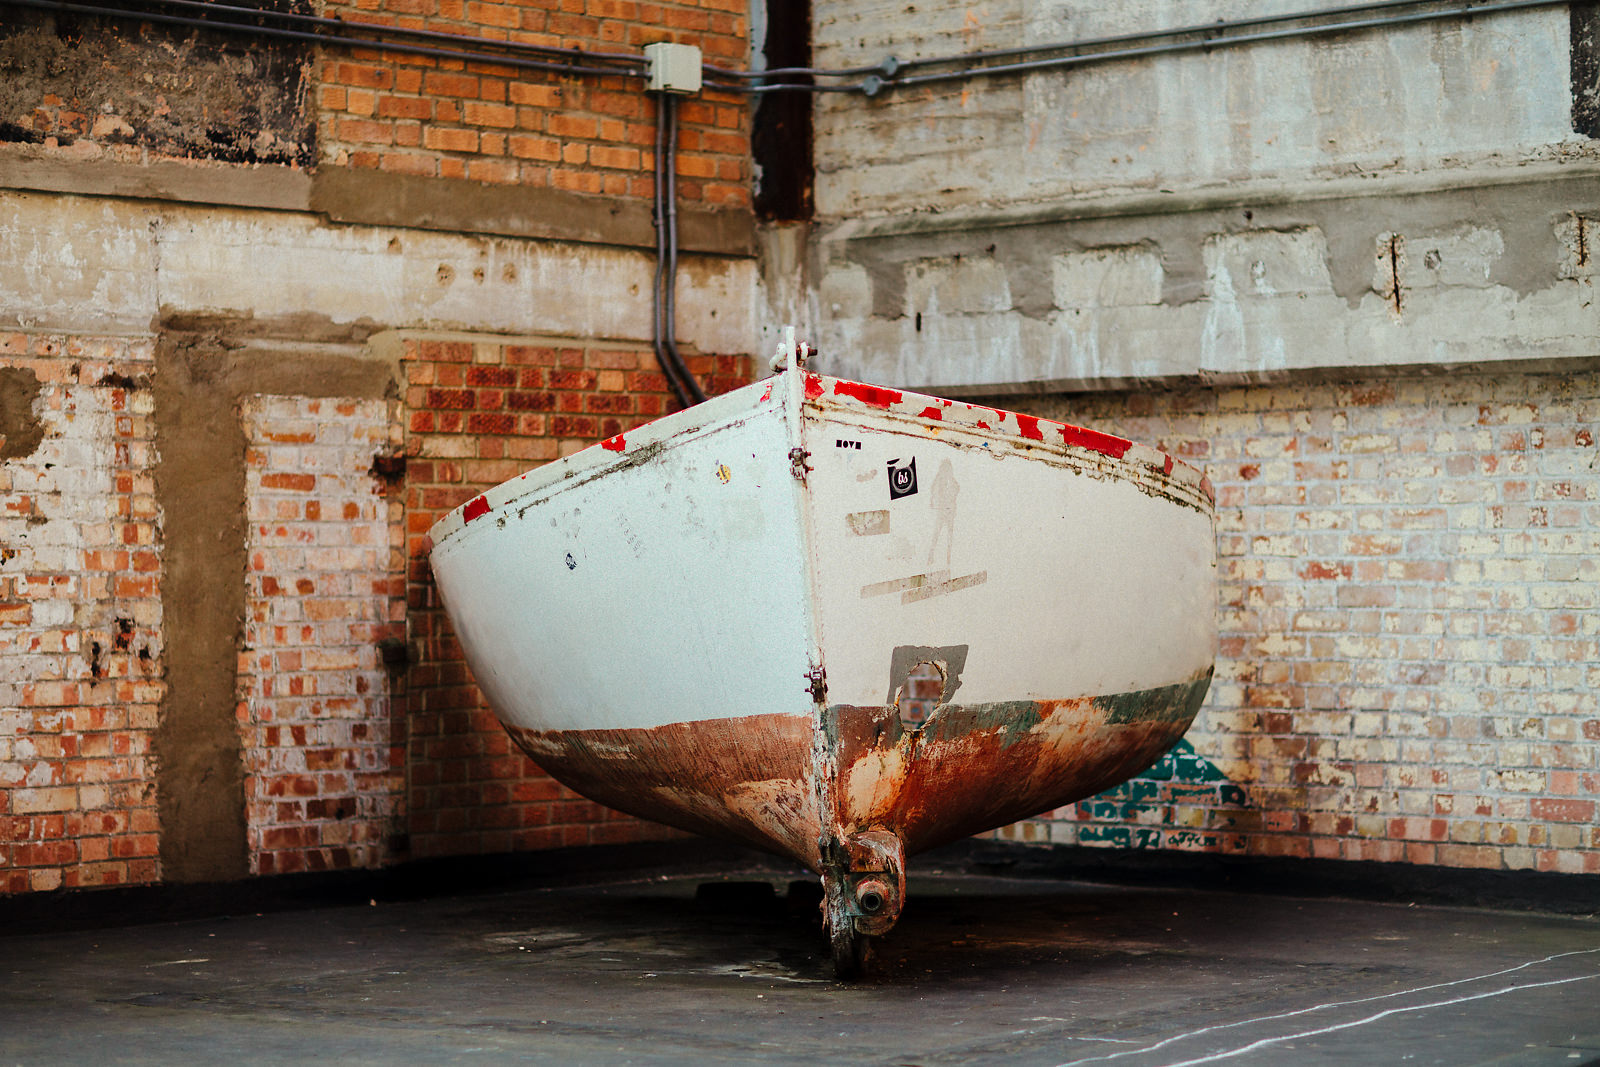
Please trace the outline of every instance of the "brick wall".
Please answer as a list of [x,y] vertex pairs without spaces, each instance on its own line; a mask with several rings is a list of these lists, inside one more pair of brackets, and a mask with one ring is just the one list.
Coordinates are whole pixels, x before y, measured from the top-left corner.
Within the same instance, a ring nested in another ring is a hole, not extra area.
[[[417,662],[410,671],[410,844],[415,857],[642,840],[670,835],[672,831],[609,811],[560,787],[513,747],[473,685],[458,644],[435,594],[427,561],[426,531],[446,512],[501,481],[665,414],[676,405],[649,349],[589,342],[530,342],[412,337],[405,341],[407,431],[406,514],[409,620]],[[688,356],[689,366],[711,394],[751,381],[750,357]]]
[[265,874],[379,865],[391,857],[391,838],[402,829],[404,789],[404,697],[391,692],[391,679],[379,652],[385,638],[404,639],[403,582],[390,530],[398,537],[401,501],[385,499],[385,482],[373,472],[374,457],[398,443],[399,426],[384,400],[328,400],[254,395],[240,405],[247,441],[246,495],[248,563],[245,634],[239,662],[239,724],[245,769],[245,800],[251,873]]
[[[1148,773],[1101,796],[1001,832],[1014,840],[1600,874],[1600,371],[1585,374],[1481,375],[1082,395],[1037,401],[1037,410],[1149,442],[1204,466],[1217,489],[1222,645],[1213,692],[1188,738]],[[249,566],[239,692],[252,868],[260,873],[391,862],[399,858],[646,839],[669,831],[606,811],[558,787],[513,748],[478,696],[431,587],[423,537],[436,517],[493,483],[665,413],[672,403],[648,351],[626,344],[415,336],[403,340],[407,396],[387,402],[255,397],[244,401]],[[0,892],[157,881],[159,828],[148,752],[164,693],[160,533],[153,477],[150,341],[12,333],[0,343],[0,807]],[[714,392],[750,379],[749,358],[694,356],[691,363]],[[384,670],[377,646],[408,624],[415,662],[405,679]],[[409,462],[401,485],[379,484],[372,456],[402,443]]]
[[1221,653],[1210,697],[1185,742],[1149,774],[1103,796],[1006,830],[1009,838],[1095,845],[1405,862],[1445,866],[1600,873],[1600,474],[1600,372],[1570,375],[1455,376],[1209,390],[1082,395],[1036,405],[1043,413],[1152,443],[1204,467],[1217,488]]
[[[0,142],[15,141],[74,163],[97,159],[142,165],[173,157],[310,168],[325,165],[616,197],[651,198],[655,109],[639,77],[572,76],[374,49],[333,48],[105,19],[71,24],[71,43],[50,14],[20,13],[17,25],[0,25],[0,57],[14,55],[15,84],[0,94]],[[742,0],[577,0],[495,3],[461,0],[328,0],[319,11],[326,16],[490,39],[640,56],[645,44],[670,40],[699,46],[708,62],[742,68],[749,62],[747,4]],[[750,207],[749,101],[741,95],[705,91],[681,104],[678,170],[682,200],[714,207]]]
[[0,375],[11,397],[32,395],[31,404],[7,406],[0,433],[0,678],[0,892],[151,881],[158,876],[155,788],[148,755],[163,689],[159,546],[153,480],[153,428],[148,383],[154,345],[142,340],[12,333],[0,335]]
[[[319,66],[320,149],[324,160],[340,165],[415,175],[549,188],[594,195],[649,198],[653,190],[654,107],[638,78],[559,78],[556,74],[376,51],[326,51]],[[747,24],[743,0],[637,3],[632,0],[569,0],[563,3],[486,3],[445,0],[368,2],[327,3],[324,14],[459,34],[594,51],[641,54],[644,44],[666,40],[699,45],[708,62],[744,66]],[[717,206],[750,206],[748,109],[742,97],[707,92],[681,105],[678,169],[682,199]]]

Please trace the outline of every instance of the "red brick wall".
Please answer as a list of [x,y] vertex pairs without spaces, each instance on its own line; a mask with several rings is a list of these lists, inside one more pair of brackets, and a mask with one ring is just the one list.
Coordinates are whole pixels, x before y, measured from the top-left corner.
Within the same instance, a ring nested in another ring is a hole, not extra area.
[[1084,844],[1600,873],[1600,500],[1600,373],[1570,375],[1478,375],[1071,397],[1039,406],[1040,412],[1151,443],[1204,467],[1218,491],[1221,653],[1210,697],[1182,749],[1139,782],[1008,831],[1013,838]]
[[252,396],[240,406],[246,438],[246,492],[248,565],[245,630],[238,675],[249,862],[252,873],[266,874],[380,865],[392,858],[391,841],[403,828],[405,752],[404,695],[381,661],[381,642],[405,637],[403,582],[390,542],[401,518],[401,500],[386,500],[384,480],[373,471],[375,457],[398,443],[400,428],[388,401]]
[[[668,835],[672,831],[612,812],[573,794],[547,777],[515,748],[481,700],[433,587],[427,560],[426,532],[440,516],[498,482],[662,415],[676,406],[649,350],[590,342],[513,343],[412,337],[405,342],[407,428],[406,519],[409,619],[417,662],[409,673],[411,854],[418,857],[643,840]],[[692,356],[688,364],[709,392],[721,392],[752,380],[750,357]]]
[[[319,47],[264,38],[247,43],[256,65],[247,70],[237,63],[242,38],[102,18],[77,28],[72,46],[62,44],[49,15],[25,15],[18,47],[40,52],[50,69],[22,79],[1,120],[43,151],[75,163],[99,158],[136,165],[174,156],[307,167],[328,165],[614,197],[651,198],[655,110],[641,77],[575,76],[374,49]],[[742,0],[545,0],[491,4],[475,0],[327,0],[321,15],[489,39],[639,56],[645,44],[670,40],[699,46],[708,62],[740,68],[749,65],[747,4]],[[750,207],[750,102],[742,95],[706,91],[681,103],[678,167],[682,200],[714,207]],[[88,83],[73,75],[80,44],[96,77]],[[257,101],[255,108],[227,101]]]
[[[638,78],[559,77],[555,74],[386,52],[329,50],[321,58],[318,98],[322,159],[341,165],[416,175],[551,188],[586,194],[650,198],[653,188],[654,107]],[[744,0],[638,3],[628,0],[573,0],[502,4],[441,0],[326,3],[325,15],[542,45],[641,55],[644,44],[668,40],[698,45],[709,62],[745,66],[747,27]],[[748,107],[743,97],[707,92],[681,105],[678,170],[683,200],[738,207],[750,206]]]
[[150,881],[158,877],[158,833],[153,772],[148,755],[163,691],[160,584],[161,556],[153,481],[153,426],[148,381],[154,358],[151,341],[13,333],[0,336],[0,367],[24,371],[40,383],[33,408],[45,434],[30,451],[13,420],[0,467],[0,893]]

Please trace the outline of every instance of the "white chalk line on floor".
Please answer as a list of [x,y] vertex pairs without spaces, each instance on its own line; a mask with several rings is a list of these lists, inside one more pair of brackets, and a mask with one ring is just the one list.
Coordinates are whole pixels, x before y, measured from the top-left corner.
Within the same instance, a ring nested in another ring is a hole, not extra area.
[[1283,1042],[1312,1037],[1365,1025],[1390,1016],[1465,1003],[1522,991],[1562,985],[1600,978],[1600,973],[1536,983],[1510,986],[1502,989],[1424,1004],[1391,1008],[1362,1019],[1297,1033],[1262,1039],[1235,1049],[1163,1065],[1163,1067],[1190,1067],[1231,1058]]
[[[1057,1066],[1066,1067],[1109,1061],[1128,1056],[1148,1054],[1182,1041],[1219,1031],[1295,1017],[1325,1010],[1362,1004],[1418,994],[1434,990],[1459,986],[1503,976],[1565,958],[1600,953],[1600,948],[1563,952],[1484,974],[1446,982],[1435,983],[1384,994],[1324,1003],[1290,1011],[1208,1026],[1167,1038],[1150,1045],[1103,1055],[1070,1060]],[[1471,1000],[1537,986],[1511,986],[1511,987],[1462,999]],[[1561,980],[1553,984],[1584,980],[1600,976],[1596,974]],[[1392,1009],[1373,1018],[1399,1011],[1414,1009]],[[1265,1039],[1269,1042],[1292,1039],[1286,1038]],[[1191,1060],[1184,1063],[1200,1063],[1208,1060]],[[1449,1002],[1417,1007],[1441,1006]],[[1338,1028],[1358,1024],[1340,1024]],[[1165,1067],[1179,1067],[1175,1064]]]

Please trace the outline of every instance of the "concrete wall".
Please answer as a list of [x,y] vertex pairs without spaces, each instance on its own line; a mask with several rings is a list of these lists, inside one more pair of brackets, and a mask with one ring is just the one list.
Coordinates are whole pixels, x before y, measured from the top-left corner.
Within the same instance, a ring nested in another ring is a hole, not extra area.
[[[808,313],[831,368],[888,382],[953,391],[1085,388],[1158,380],[1245,379],[1289,371],[1583,358],[1596,354],[1590,233],[1600,212],[1596,143],[1583,134],[1573,60],[1593,51],[1592,30],[1564,7],[1098,63],[1084,67],[886,91],[876,101],[824,96],[817,107],[818,222],[810,248]],[[819,60],[847,64],[1119,33],[1298,9],[1296,4],[1206,3],[933,5],[909,25],[895,4],[819,5],[816,29]]]
[[[1100,63],[1062,71],[908,88],[863,105],[859,98],[824,97],[818,107],[818,213],[826,218],[854,218],[1012,203],[1099,199],[1112,192],[1173,190],[1425,171],[1562,158],[1583,148],[1572,127],[1568,11],[1560,6],[1533,10]],[[1115,5],[1073,0],[1043,5],[1001,0],[972,5],[918,4],[918,18],[907,19],[901,3],[818,4],[814,50],[821,66],[872,64],[891,54],[903,60],[1123,34],[1304,10],[1320,6],[1281,0],[1143,0]]]

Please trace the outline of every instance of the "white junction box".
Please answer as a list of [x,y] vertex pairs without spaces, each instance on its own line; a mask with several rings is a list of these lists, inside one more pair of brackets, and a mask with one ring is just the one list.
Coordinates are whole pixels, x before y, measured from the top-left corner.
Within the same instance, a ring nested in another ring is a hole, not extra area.
[[666,42],[659,42],[645,46],[644,51],[648,64],[647,91],[690,94],[699,92],[702,86],[702,53],[698,46]]

